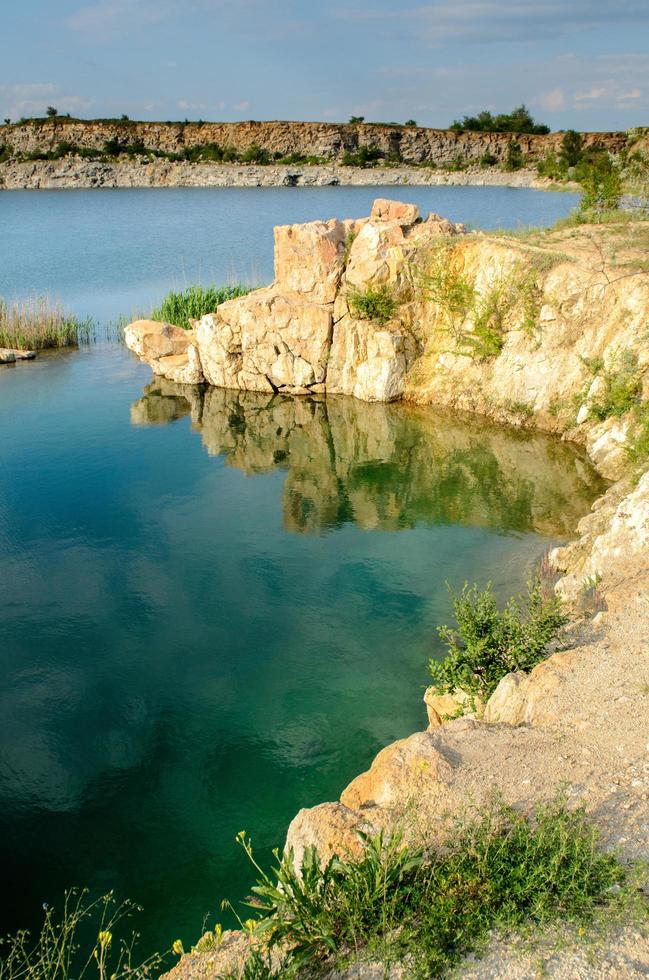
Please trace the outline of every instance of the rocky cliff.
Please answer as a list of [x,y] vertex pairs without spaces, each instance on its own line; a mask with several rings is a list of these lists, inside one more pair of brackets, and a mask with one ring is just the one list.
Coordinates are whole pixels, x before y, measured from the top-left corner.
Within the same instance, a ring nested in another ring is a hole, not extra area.
[[[505,159],[511,134],[480,133],[378,124],[348,124],[278,121],[223,123],[170,123],[119,121],[86,121],[62,118],[53,118],[0,126],[0,142],[13,148],[14,153],[41,153],[53,150],[63,141],[85,149],[103,150],[107,142],[116,141],[124,145],[140,143],[152,151],[176,154],[190,147],[213,143],[242,152],[255,146],[282,157],[291,155],[314,156],[337,160],[346,152],[354,153],[362,146],[373,146],[388,156],[397,156],[407,163],[433,162],[439,165],[449,164],[459,156],[476,162],[485,154],[491,154],[499,163]],[[516,138],[526,156],[536,160],[551,150],[558,150],[562,136],[556,133],[545,135],[519,134]],[[585,146],[601,145],[612,152],[617,152],[626,145],[626,135],[622,133],[584,133]]]
[[[414,207],[379,200],[369,218],[276,229],[275,284],[228,303],[199,321],[190,333],[148,321],[130,325],[126,340],[161,376],[200,379],[231,389],[225,399],[270,398],[285,412],[283,393],[312,395],[292,401],[290,411],[301,413],[300,431],[320,439],[322,395],[341,391],[375,403],[402,399],[467,411],[524,427],[545,429],[581,443],[601,471],[617,481],[577,525],[575,541],[549,556],[560,577],[556,588],[572,604],[573,616],[559,650],[528,673],[511,673],[504,677],[480,714],[447,720],[429,691],[429,728],[383,748],[370,767],[343,790],[339,799],[299,811],[289,827],[286,844],[298,865],[306,847],[316,844],[322,857],[361,852],[361,832],[404,830],[408,839],[439,847],[456,817],[486,805],[494,792],[524,812],[564,791],[570,805],[583,804],[607,844],[628,857],[649,857],[649,713],[646,706],[649,669],[649,480],[646,456],[637,455],[631,472],[627,449],[638,431],[649,396],[649,273],[646,267],[647,223],[630,220],[593,226],[572,225],[545,234],[506,237],[469,234],[434,214],[422,222]],[[586,963],[573,936],[560,953],[494,945],[482,963],[466,962],[459,972],[466,977],[533,977],[541,964],[545,976],[576,977],[640,976],[649,968],[649,939],[633,929],[611,938],[598,966]],[[177,980],[239,972],[250,946],[245,934],[229,935],[219,949],[184,957],[172,975]],[[192,404],[196,424],[207,444],[236,460],[236,439],[216,425]],[[383,967],[354,967],[339,978],[384,976]],[[354,420],[342,419],[338,439],[354,438]],[[327,475],[313,473],[309,481],[326,497]],[[140,421],[152,422],[147,406],[134,408]],[[345,466],[341,449],[331,473]],[[517,462],[505,477],[515,486]]]
[[422,220],[416,207],[378,199],[370,217],[275,228],[275,280],[272,285],[226,303],[196,322],[192,331],[141,320],[126,328],[126,343],[161,376],[182,383],[207,383],[225,388],[293,394],[350,394],[367,401],[390,401],[401,398],[469,411],[504,421],[560,433],[584,445],[605,476],[617,477],[624,469],[624,443],[632,421],[623,404],[605,412],[600,404],[620,382],[647,398],[649,390],[646,312],[649,307],[649,278],[645,271],[646,224],[626,222],[621,225],[577,226],[525,239],[470,233],[435,214]]

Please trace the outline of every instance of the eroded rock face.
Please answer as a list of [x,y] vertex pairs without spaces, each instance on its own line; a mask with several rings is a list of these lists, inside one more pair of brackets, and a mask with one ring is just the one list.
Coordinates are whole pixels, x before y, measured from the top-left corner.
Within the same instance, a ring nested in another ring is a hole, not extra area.
[[[155,373],[183,384],[205,381],[214,386],[252,391],[304,394],[327,392],[351,394],[366,401],[393,401],[402,396],[407,373],[420,349],[411,327],[413,291],[410,262],[417,249],[435,236],[453,234],[463,229],[433,214],[423,222],[416,206],[381,199],[376,202],[370,219],[321,221],[275,228],[275,283],[225,303],[201,319],[192,333],[149,321],[137,321],[126,329],[126,344],[151,366]],[[350,312],[349,293],[372,287],[388,287],[395,300],[393,316],[361,319]]]
[[171,324],[150,320],[137,320],[127,326],[124,331],[125,344],[143,360],[150,365],[154,373],[175,382],[182,384],[201,384],[204,380],[201,361],[196,344],[194,333]]
[[332,318],[331,305],[314,302],[298,293],[287,293],[275,285],[222,304],[216,313],[204,316],[197,325],[196,336],[205,378],[213,386],[255,391],[274,391],[297,388],[307,392],[314,385],[324,382],[331,336]]
[[369,770],[355,778],[340,795],[341,803],[351,809],[370,806],[388,807],[397,805],[401,806],[409,800],[416,800],[433,785],[442,785],[450,776],[452,767],[436,746],[433,738],[429,733],[421,732],[391,744],[378,753]]

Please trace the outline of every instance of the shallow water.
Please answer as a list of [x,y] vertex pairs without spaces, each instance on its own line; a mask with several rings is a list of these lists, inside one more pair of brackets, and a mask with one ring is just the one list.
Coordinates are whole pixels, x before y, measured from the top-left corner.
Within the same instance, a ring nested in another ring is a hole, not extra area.
[[[335,797],[385,743],[423,727],[427,659],[439,653],[435,628],[450,618],[447,584],[492,580],[501,596],[517,590],[548,544],[567,536],[602,488],[586,460],[552,439],[499,430],[421,408],[362,404],[346,398],[306,400],[177,387],[158,380],[124,348],[100,345],[0,369],[0,582],[2,590],[0,625],[0,858],[4,872],[0,932],[37,923],[42,902],[56,903],[71,884],[116,891],[146,906],[141,926],[147,949],[196,939],[206,913],[212,925],[224,895],[238,900],[250,882],[249,870],[232,839],[245,826],[263,854],[282,842],[288,822],[299,808]],[[47,291],[99,319],[150,307],[171,285],[246,275],[262,281],[272,276],[272,224],[367,213],[380,188],[14,192],[0,195],[0,295]],[[482,226],[551,222],[573,204],[570,196],[497,188],[392,188],[386,193]]]
[[270,282],[273,275],[273,230],[274,225],[337,217],[360,217],[369,213],[373,199],[384,196],[418,204],[423,214],[433,210],[451,219],[484,228],[551,224],[574,208],[579,196],[515,188],[449,187],[254,188],[16,191],[0,193],[0,297],[37,292],[59,297],[72,306],[77,313],[103,319],[149,311],[168,289],[196,282],[246,281],[255,284]]
[[475,425],[422,408],[365,404],[344,398],[315,401],[151,384],[149,371],[122,348],[98,347],[5,369],[0,376],[0,416],[6,422],[0,450],[0,580],[3,584],[0,650],[3,685],[0,718],[0,856],[4,872],[4,928],[29,925],[44,901],[54,902],[71,883],[118,891],[145,905],[143,932],[147,945],[165,945],[177,936],[195,940],[206,912],[217,918],[222,896],[241,897],[250,874],[232,839],[245,826],[263,853],[280,841],[297,808],[335,797],[382,745],[425,725],[422,695],[428,657],[436,652],[435,627],[450,616],[446,584],[493,580],[501,595],[516,589],[549,543],[568,534],[598,491],[598,481],[583,458],[554,440]]

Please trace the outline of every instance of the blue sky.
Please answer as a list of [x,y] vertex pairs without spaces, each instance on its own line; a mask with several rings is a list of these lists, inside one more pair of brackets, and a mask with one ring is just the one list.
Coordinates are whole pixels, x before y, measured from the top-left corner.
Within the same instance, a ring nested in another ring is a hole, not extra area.
[[143,119],[314,119],[346,121],[353,113],[374,121],[404,121],[413,116],[421,125],[446,126],[456,117],[485,108],[504,112],[523,102],[554,128],[617,129],[649,124],[649,0],[428,0],[339,0],[307,3],[302,0],[84,0],[5,0],[2,16],[3,54],[0,63],[0,118],[43,113],[48,103],[79,117],[127,115]]

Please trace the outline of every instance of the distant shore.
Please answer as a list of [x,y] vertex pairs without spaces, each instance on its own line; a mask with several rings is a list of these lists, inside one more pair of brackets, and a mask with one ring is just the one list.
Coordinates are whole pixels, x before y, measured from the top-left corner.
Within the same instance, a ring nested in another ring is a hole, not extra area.
[[[171,187],[389,186],[500,186],[542,189],[556,189],[552,182],[539,176],[535,170],[507,172],[490,168],[469,168],[459,171],[407,166],[364,168],[334,165],[298,166],[225,164],[174,162],[160,159],[107,162],[68,157],[60,160],[48,161],[7,162],[0,165],[0,189],[8,190]],[[565,184],[565,190],[573,190],[571,186]]]

